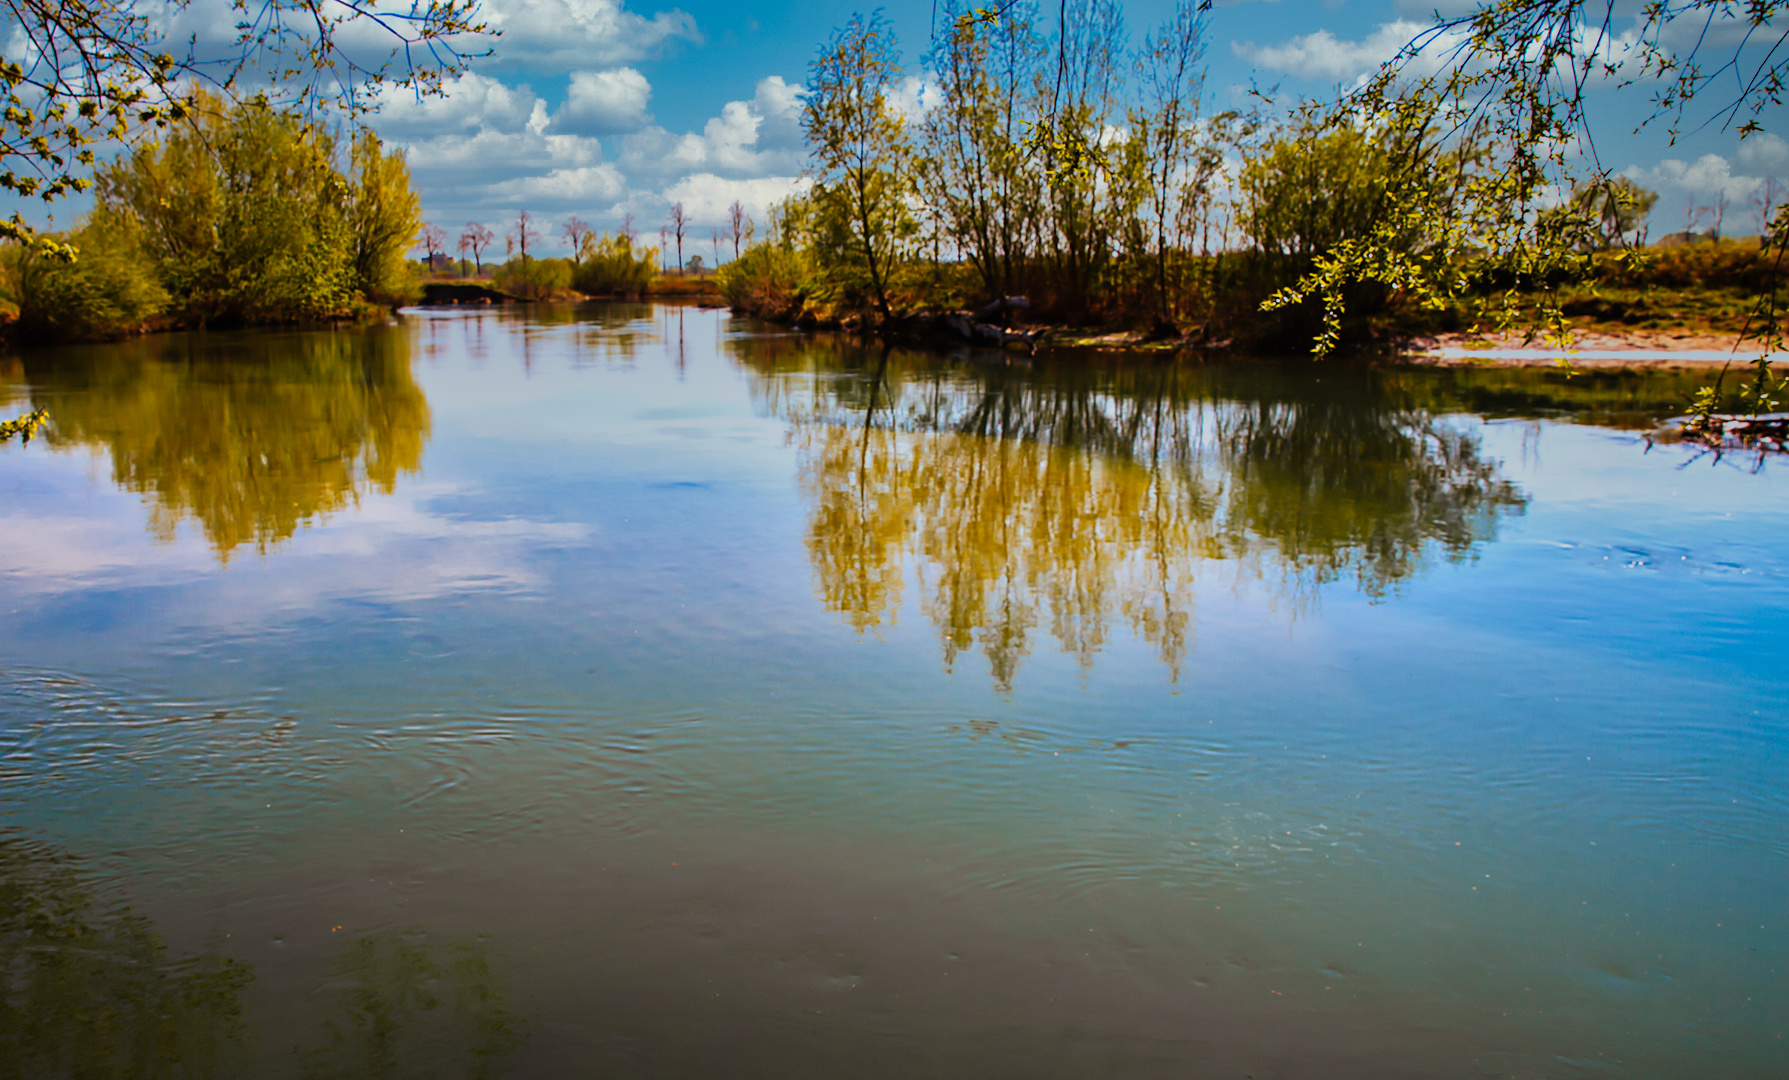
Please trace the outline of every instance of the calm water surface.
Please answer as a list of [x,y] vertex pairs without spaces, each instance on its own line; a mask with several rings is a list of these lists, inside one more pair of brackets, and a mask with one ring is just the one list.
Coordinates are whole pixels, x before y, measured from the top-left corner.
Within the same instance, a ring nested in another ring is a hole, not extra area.
[[51,409],[54,435],[0,454],[0,1072],[37,1076],[595,1076],[1766,1077],[1789,1071],[1789,508],[1782,464],[1649,445],[1636,433],[1686,399],[1686,377],[1382,371],[930,356],[782,334],[691,308],[593,307],[544,312],[439,312],[356,332],[169,337],[0,360],[0,398]]

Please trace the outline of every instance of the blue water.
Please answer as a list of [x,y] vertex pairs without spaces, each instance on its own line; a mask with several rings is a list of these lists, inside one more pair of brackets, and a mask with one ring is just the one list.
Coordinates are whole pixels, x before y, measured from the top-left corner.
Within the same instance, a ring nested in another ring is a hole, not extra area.
[[[1682,400],[1668,375],[1603,382],[1312,365],[1208,365],[1086,357],[934,356],[777,332],[700,309],[592,306],[571,311],[414,313],[390,327],[304,334],[198,335],[27,354],[0,372],[0,394],[50,409],[52,437],[0,450],[0,777],[0,948],[16,1010],[125,999],[113,967],[84,961],[30,983],[18,974],[56,950],[121,951],[117,904],[151,927],[169,992],[195,963],[244,975],[174,1019],[195,1075],[711,1075],[1764,1077],[1782,1075],[1789,1015],[1789,548],[1782,462],[1647,442],[1642,419]],[[43,1067],[93,1044],[0,1020],[0,1053]],[[46,897],[89,899],[55,934],[18,914]],[[143,1010],[95,1005],[127,1042]],[[1528,404],[1486,415],[1474,404],[1514,387]]]

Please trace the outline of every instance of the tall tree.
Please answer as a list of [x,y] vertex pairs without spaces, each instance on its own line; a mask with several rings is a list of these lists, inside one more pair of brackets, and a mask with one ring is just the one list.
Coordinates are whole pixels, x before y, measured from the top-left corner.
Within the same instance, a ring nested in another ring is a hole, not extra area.
[[482,275],[482,252],[495,240],[495,234],[487,227],[477,222],[469,222],[461,238],[463,249],[471,249],[475,266],[475,274]]
[[1141,108],[1132,113],[1131,136],[1145,155],[1148,172],[1146,197],[1158,323],[1171,326],[1174,321],[1173,300],[1178,282],[1170,281],[1170,249],[1181,244],[1189,200],[1202,201],[1219,161],[1214,154],[1197,155],[1200,133],[1198,123],[1204,82],[1208,16],[1211,0],[1177,0],[1172,16],[1144,40],[1138,64],[1144,98]]
[[837,31],[811,64],[802,122],[812,150],[815,181],[812,196],[830,236],[823,246],[844,256],[844,268],[860,276],[870,298],[885,317],[889,314],[892,276],[910,247],[917,230],[909,200],[912,193],[912,146],[904,117],[894,107],[890,95],[901,72],[898,41],[888,20],[878,11],[867,16],[857,13]]
[[927,115],[923,130],[925,152],[917,173],[925,203],[952,246],[975,269],[987,294],[1000,297],[1016,291],[1039,225],[1038,183],[1024,145],[1028,127],[1035,124],[1033,96],[1043,48],[1035,30],[1036,6],[1017,2],[995,9],[962,10],[961,0],[947,0],[928,62],[940,92],[940,101]]
[[669,227],[675,238],[677,255],[678,273],[683,273],[683,256],[682,245],[688,223],[685,214],[683,203],[679,200],[671,208],[669,220]]
[[572,249],[572,258],[575,265],[581,263],[584,247],[584,239],[591,234],[590,226],[577,217],[573,215],[561,228],[561,233]]
[[405,254],[414,243],[421,224],[419,199],[412,186],[403,149],[385,152],[381,141],[371,130],[363,129],[355,135],[350,152],[351,170],[349,200],[349,215],[354,237],[354,282],[369,299],[392,302],[404,292]]
[[425,250],[428,267],[432,271],[436,268],[435,259],[444,254],[447,237],[445,231],[433,224],[424,222],[419,237]]
[[529,247],[539,241],[540,233],[533,228],[531,215],[525,210],[518,211],[515,227],[506,236],[518,249],[522,259],[526,261],[530,258]]
[[746,216],[741,202],[736,199],[730,206],[728,212],[728,235],[732,242],[735,258],[739,256],[741,243],[746,222]]

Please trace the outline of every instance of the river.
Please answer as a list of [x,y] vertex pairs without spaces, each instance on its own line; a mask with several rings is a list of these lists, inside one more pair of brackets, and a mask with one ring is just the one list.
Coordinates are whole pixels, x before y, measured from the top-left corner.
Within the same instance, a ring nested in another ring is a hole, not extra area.
[[1648,442],[1644,432],[1688,398],[1694,375],[1414,370],[1324,362],[1198,364],[1106,356],[937,355],[780,331],[692,307],[430,310],[361,330],[176,335],[0,359],[0,404],[47,406],[54,431],[0,451],[0,1056],[8,1075],[338,1077],[656,1076],[1765,1077],[1789,1060],[1789,510],[1783,462]]

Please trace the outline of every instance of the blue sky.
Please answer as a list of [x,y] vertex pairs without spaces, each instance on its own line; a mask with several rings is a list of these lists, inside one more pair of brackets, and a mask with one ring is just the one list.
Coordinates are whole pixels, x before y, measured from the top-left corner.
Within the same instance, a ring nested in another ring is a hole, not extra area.
[[[420,102],[399,93],[388,100],[373,124],[389,141],[407,147],[427,218],[455,237],[474,219],[502,234],[519,209],[528,209],[552,233],[573,213],[600,228],[615,228],[631,213],[636,230],[655,238],[671,202],[681,200],[705,239],[736,198],[761,222],[767,205],[795,189],[805,161],[799,129],[799,91],[817,46],[860,5],[840,0],[775,5],[758,0],[699,0],[662,8],[646,0],[485,0],[485,16],[505,31],[443,98]],[[1357,78],[1433,19],[1434,0],[1246,0],[1217,6],[1210,23],[1208,94],[1219,107],[1240,101],[1250,86],[1277,87],[1281,96],[1320,95]],[[1628,173],[1663,196],[1652,220],[1654,234],[1683,228],[1686,203],[1711,203],[1723,192],[1729,197],[1725,234],[1756,232],[1748,198],[1763,177],[1789,178],[1789,151],[1780,114],[1762,118],[1770,133],[1745,140],[1715,124],[1668,145],[1662,128],[1633,135],[1648,106],[1644,88],[1596,95],[1598,148],[1603,164]],[[932,5],[909,2],[884,9],[899,33],[910,74],[922,80]],[[1133,0],[1125,8],[1135,41],[1168,15],[1173,0]],[[72,220],[84,208],[72,202],[57,207],[58,222]],[[26,207],[27,216],[41,222],[43,209]]]
[[[394,101],[375,123],[382,133],[408,147],[427,214],[453,236],[471,219],[498,228],[523,207],[554,225],[573,213],[601,227],[615,227],[630,212],[642,233],[655,234],[672,200],[682,200],[705,236],[736,197],[761,221],[765,206],[793,189],[802,170],[797,93],[817,46],[860,5],[823,0],[799,4],[703,0],[676,7],[635,6],[640,0],[486,0],[487,10],[506,33],[443,102]],[[1209,92],[1219,106],[1239,100],[1250,86],[1277,87],[1282,96],[1318,95],[1357,78],[1433,17],[1433,0],[1280,0],[1220,5],[1211,19]],[[1775,131],[1746,141],[1714,125],[1668,145],[1663,129],[1633,134],[1648,105],[1644,90],[1598,94],[1598,151],[1603,161],[1662,193],[1653,231],[1681,229],[1685,202],[1709,203],[1723,190],[1730,197],[1724,233],[1755,232],[1747,197],[1761,178],[1789,176],[1789,147]],[[917,2],[885,8],[899,34],[910,73],[922,79],[932,6]],[[1136,40],[1168,15],[1172,0],[1133,0],[1125,9]]]

